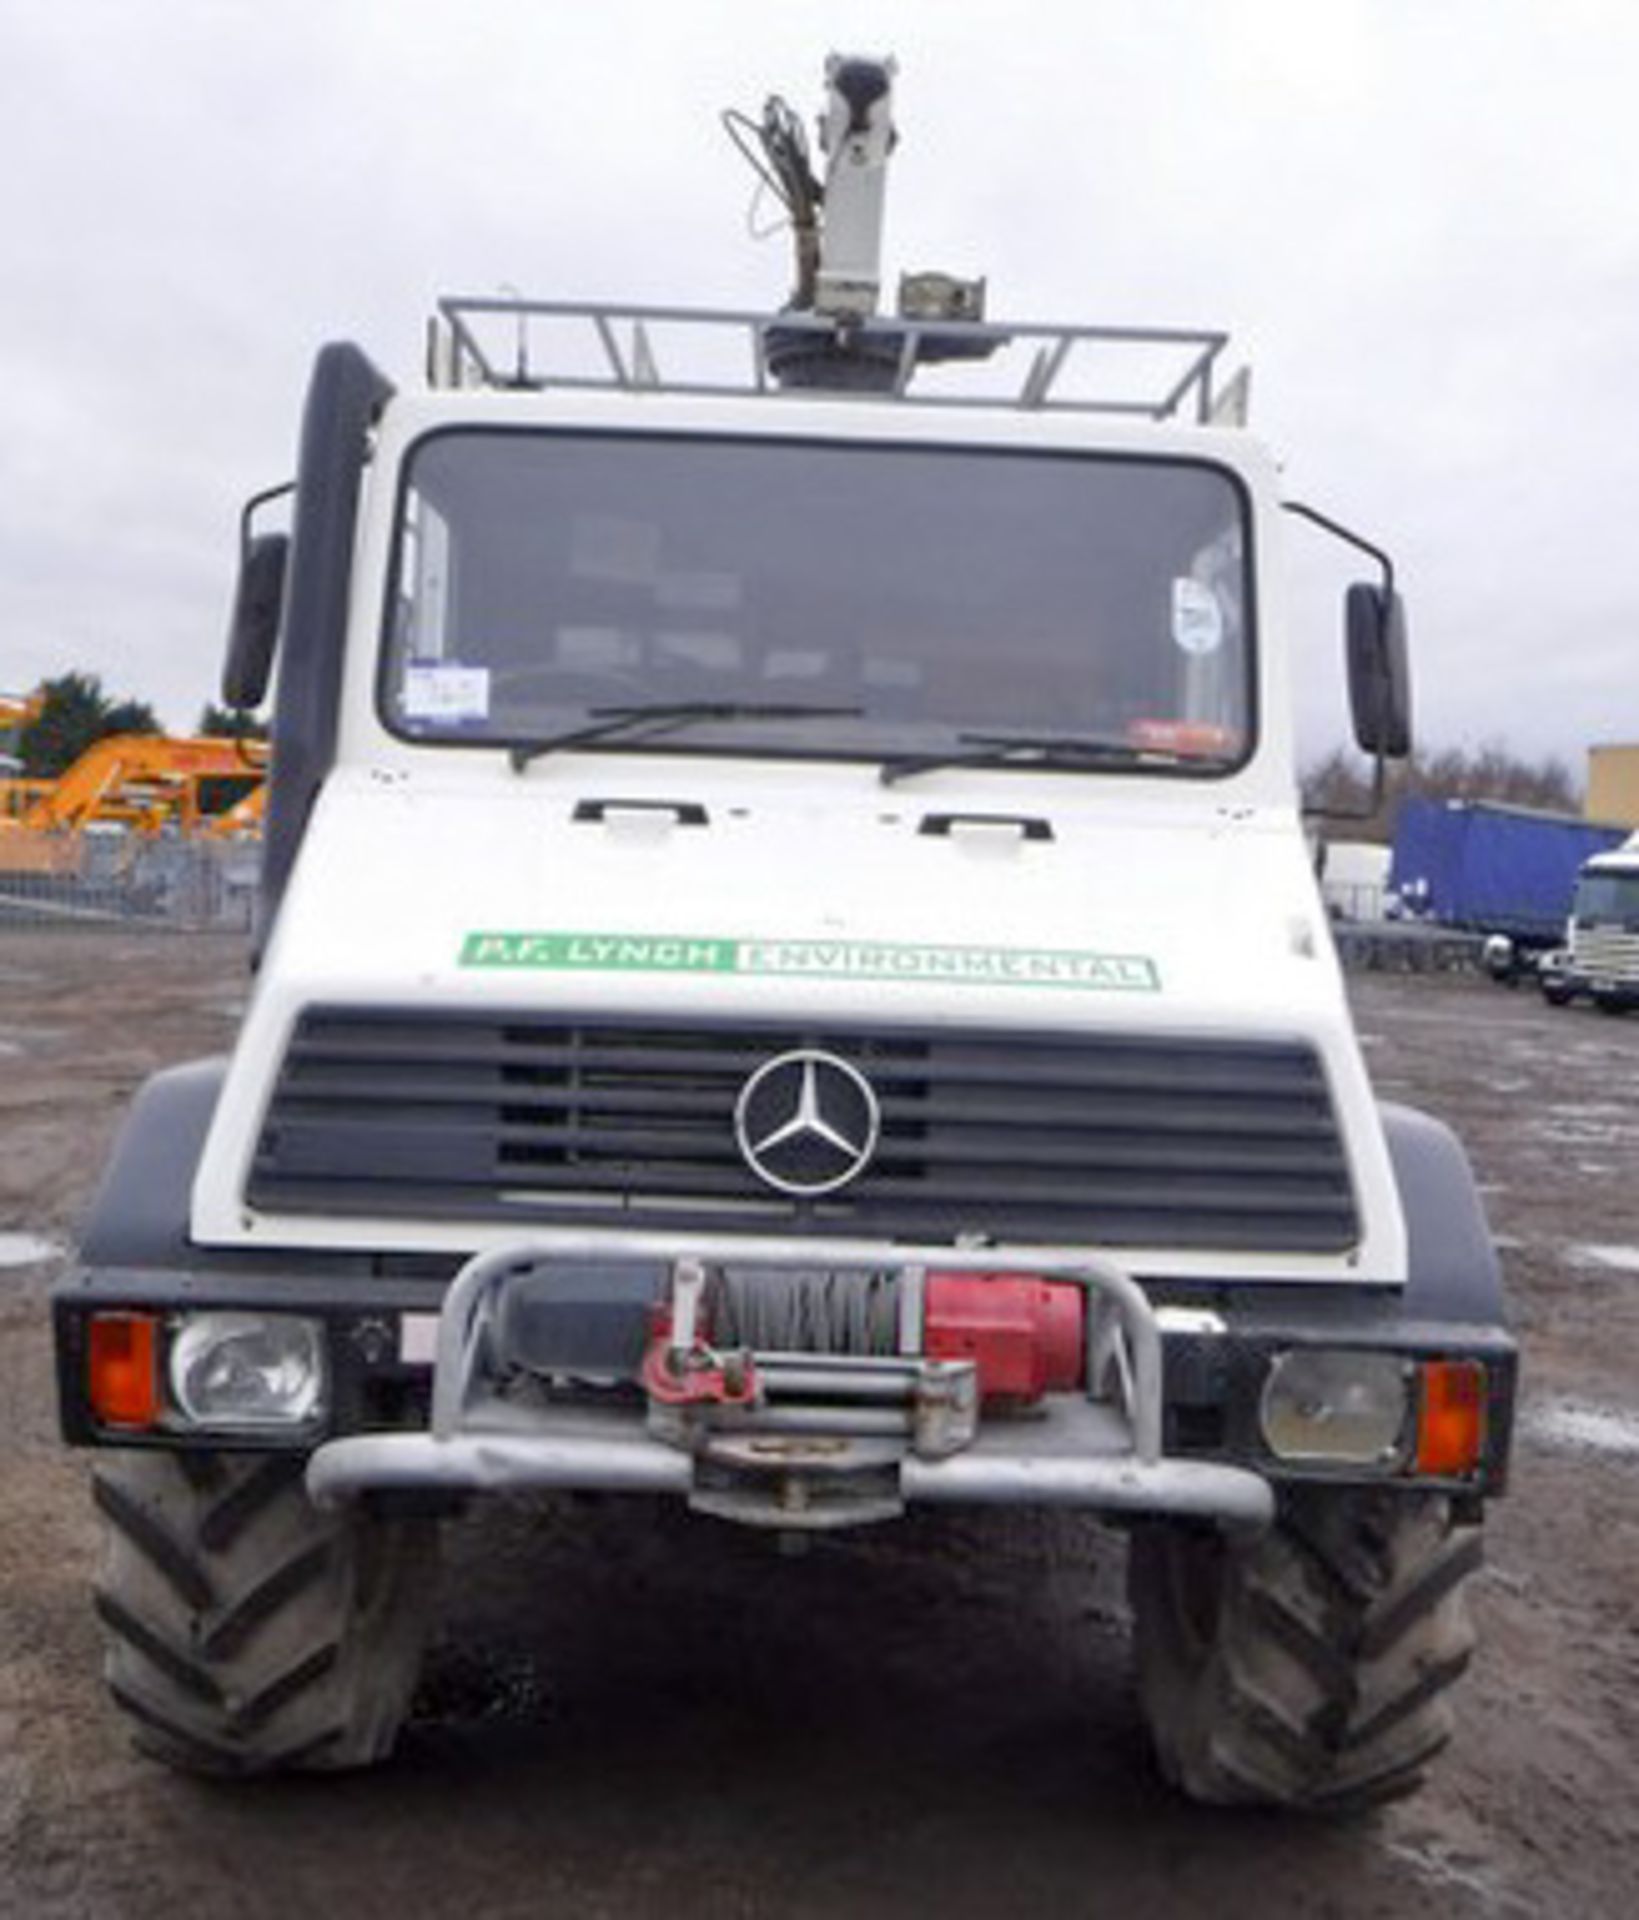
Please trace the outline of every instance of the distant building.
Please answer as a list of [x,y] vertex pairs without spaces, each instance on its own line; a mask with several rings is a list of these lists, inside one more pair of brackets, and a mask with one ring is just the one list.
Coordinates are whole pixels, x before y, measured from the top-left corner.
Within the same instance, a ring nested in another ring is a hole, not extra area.
[[1376,921],[1384,918],[1391,851],[1387,846],[1362,842],[1334,841],[1323,844],[1317,864],[1323,900],[1332,918],[1350,921]]
[[1588,819],[1639,828],[1639,743],[1595,745],[1589,749],[1585,815]]

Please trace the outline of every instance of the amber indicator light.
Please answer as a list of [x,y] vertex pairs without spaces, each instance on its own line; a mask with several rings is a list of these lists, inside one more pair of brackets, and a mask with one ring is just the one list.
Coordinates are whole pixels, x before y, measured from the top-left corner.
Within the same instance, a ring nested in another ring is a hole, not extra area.
[[1484,1446],[1486,1382],[1484,1365],[1474,1360],[1424,1362],[1421,1368],[1422,1388],[1418,1427],[1417,1472],[1432,1476],[1456,1476],[1471,1473],[1480,1461]]
[[157,1424],[161,1410],[157,1360],[157,1323],[154,1316],[134,1313],[95,1314],[90,1320],[88,1358],[88,1398],[92,1412],[102,1426],[144,1430]]

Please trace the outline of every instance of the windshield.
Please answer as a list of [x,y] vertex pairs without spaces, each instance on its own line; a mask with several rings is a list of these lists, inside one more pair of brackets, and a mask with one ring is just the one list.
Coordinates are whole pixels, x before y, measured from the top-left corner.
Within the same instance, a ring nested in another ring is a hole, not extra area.
[[1230,474],[1205,464],[983,449],[455,429],[431,435],[413,450],[403,490],[383,672],[383,716],[395,733],[419,741],[528,744],[565,735],[602,710],[665,703],[741,708],[663,733],[617,729],[606,745],[624,751],[720,750],[871,757],[937,752],[978,731],[1097,738],[1164,772],[1224,772],[1250,753],[1252,664],[1243,494]]
[[1639,926],[1639,873],[1596,872],[1583,875],[1576,886],[1573,913],[1578,924],[1622,923]]

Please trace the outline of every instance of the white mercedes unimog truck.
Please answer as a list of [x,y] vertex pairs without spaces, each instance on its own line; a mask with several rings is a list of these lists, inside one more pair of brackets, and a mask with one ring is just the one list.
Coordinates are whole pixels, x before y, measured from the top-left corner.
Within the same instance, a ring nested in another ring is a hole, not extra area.
[[[160,1073],[135,1101],[55,1311],[64,1431],[95,1454],[108,1684],[145,1749],[177,1767],[234,1773],[363,1765],[388,1753],[416,1683],[440,1516],[493,1493],[567,1489],[668,1496],[708,1518],[786,1534],[892,1522],[918,1503],[1078,1507],[1127,1538],[1141,1696],[1163,1770],[1199,1799],[1348,1810],[1409,1789],[1449,1732],[1446,1697],[1472,1646],[1463,1591],[1507,1457],[1516,1371],[1493,1255],[1464,1155],[1442,1125],[1373,1099],[1305,849],[1294,779],[1278,474],[1238,424],[1215,333],[986,324],[981,284],[922,274],[879,314],[875,271],[892,65],[833,59],[819,180],[788,110],[736,125],[793,215],[798,291],[778,314],[643,312],[503,300],[442,303],[424,391],[399,391],[351,344],[320,353],[305,410],[289,535],[246,528],[226,692],[254,706],[277,670],[272,793],[252,998],[233,1055]],[[1403,627],[1388,563],[1347,601],[1348,666],[1358,739],[1380,759],[1407,747]],[[707,373],[670,374],[669,345],[693,330],[719,350]]]

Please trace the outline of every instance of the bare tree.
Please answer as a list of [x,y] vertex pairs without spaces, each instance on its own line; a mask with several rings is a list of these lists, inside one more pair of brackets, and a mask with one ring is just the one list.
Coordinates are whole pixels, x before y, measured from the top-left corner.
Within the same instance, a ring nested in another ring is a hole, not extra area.
[[1557,757],[1531,762],[1517,756],[1501,741],[1491,740],[1470,751],[1455,746],[1422,751],[1389,769],[1381,806],[1369,812],[1372,789],[1370,763],[1339,746],[1309,765],[1301,776],[1302,803],[1309,812],[1363,815],[1349,831],[1353,839],[1391,841],[1400,800],[1410,793],[1436,800],[1484,800],[1560,813],[1579,813],[1582,795],[1570,768]]

